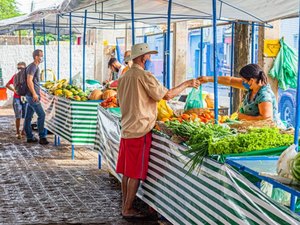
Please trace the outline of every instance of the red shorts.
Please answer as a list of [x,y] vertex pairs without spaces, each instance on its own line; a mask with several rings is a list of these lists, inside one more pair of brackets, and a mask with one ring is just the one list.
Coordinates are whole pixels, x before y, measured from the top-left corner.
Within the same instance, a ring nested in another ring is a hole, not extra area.
[[116,168],[116,172],[124,175],[130,178],[145,180],[147,175],[149,158],[152,139],[152,133],[150,132],[143,137],[137,138],[125,139],[121,138],[120,147],[119,151],[117,164]]

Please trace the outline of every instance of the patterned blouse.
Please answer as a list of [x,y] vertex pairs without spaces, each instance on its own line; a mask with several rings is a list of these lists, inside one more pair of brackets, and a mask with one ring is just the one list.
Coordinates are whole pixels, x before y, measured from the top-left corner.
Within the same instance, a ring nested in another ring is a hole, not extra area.
[[281,123],[278,113],[278,105],[274,94],[272,90],[271,89],[270,85],[265,85],[267,86],[262,86],[258,92],[255,96],[253,100],[250,100],[251,92],[253,91],[249,90],[244,99],[242,103],[242,105],[240,109],[240,112],[251,116],[259,116],[259,110],[258,105],[263,102],[270,102],[272,103],[273,111],[273,120],[277,123]]

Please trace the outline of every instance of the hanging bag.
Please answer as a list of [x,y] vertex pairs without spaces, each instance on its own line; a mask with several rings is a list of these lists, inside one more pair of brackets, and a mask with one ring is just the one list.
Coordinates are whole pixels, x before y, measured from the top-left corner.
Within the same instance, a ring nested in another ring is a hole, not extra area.
[[186,103],[184,109],[187,110],[194,109],[203,108],[202,88],[202,87],[200,84],[200,87],[198,89],[194,88],[191,90],[187,97]]

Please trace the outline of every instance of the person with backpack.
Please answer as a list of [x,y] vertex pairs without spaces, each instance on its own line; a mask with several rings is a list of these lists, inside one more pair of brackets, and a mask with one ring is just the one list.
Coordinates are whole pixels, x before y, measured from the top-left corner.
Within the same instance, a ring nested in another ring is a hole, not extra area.
[[[27,138],[27,143],[34,143],[38,142],[32,133],[31,121],[34,113],[36,113],[38,117],[37,123],[39,136],[39,140],[39,144],[43,145],[47,145],[48,143],[46,136],[46,129],[44,128],[45,118],[45,113],[40,101],[40,75],[39,64],[43,62],[43,51],[39,49],[35,49],[33,53],[33,57],[34,61],[30,64],[28,66],[23,73],[26,81],[23,85],[18,85],[21,87],[25,86],[26,92],[26,98],[28,105],[27,112],[25,118],[24,126]],[[19,79],[22,80],[24,79]],[[19,88],[22,89],[24,88]]]
[[24,101],[24,97],[17,94],[15,89],[14,82],[16,76],[20,71],[25,69],[26,68],[26,64],[24,62],[20,62],[17,64],[17,68],[18,72],[11,77],[11,78],[6,85],[6,88],[14,92],[13,99],[13,107],[15,115],[16,137],[19,139],[21,139],[21,135],[25,135],[24,126],[22,132],[21,134],[20,127],[22,117],[24,120],[25,116],[27,107],[27,104],[25,100]]

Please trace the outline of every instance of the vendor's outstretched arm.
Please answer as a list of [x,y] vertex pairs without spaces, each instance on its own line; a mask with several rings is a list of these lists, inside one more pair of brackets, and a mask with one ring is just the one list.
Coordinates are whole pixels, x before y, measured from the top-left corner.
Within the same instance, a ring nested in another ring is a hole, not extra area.
[[[241,78],[225,76],[220,76],[222,77],[218,77],[218,83],[226,86],[230,86],[234,88],[243,89],[245,89],[243,85],[242,84],[243,82]],[[214,77],[212,76],[204,76],[197,78],[199,79],[201,84],[204,83],[210,82],[214,82]]]
[[271,102],[263,102],[258,105],[260,115],[258,116],[252,116],[240,113],[239,114],[238,118],[240,119],[238,120],[261,120],[272,119],[273,117],[273,107]]
[[165,100],[169,100],[173,98],[183,92],[186,88],[191,87],[198,88],[200,84],[199,80],[193,79],[189,80],[188,80],[173,88],[169,90],[163,98]]

